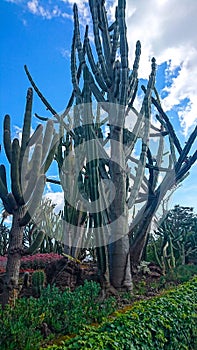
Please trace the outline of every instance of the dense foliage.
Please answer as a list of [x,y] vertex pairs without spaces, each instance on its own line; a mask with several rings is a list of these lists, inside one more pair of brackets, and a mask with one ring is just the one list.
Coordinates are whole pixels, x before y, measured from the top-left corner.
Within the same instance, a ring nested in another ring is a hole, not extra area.
[[162,296],[138,303],[125,312],[116,312],[113,317],[105,322],[98,328],[93,327],[88,330],[81,331],[79,335],[66,341],[62,341],[60,345],[54,345],[47,348],[49,349],[59,350],[74,349],[102,349],[109,350],[113,349],[122,350],[150,350],[154,349],[161,350],[179,350],[183,349],[194,350],[197,343],[197,315],[196,311],[197,295],[197,279],[196,277],[191,281],[186,283],[175,290],[168,292]]
[[67,290],[62,293],[55,287],[48,287],[42,291],[40,298],[36,299],[30,297],[29,299],[23,298],[17,300],[14,308],[7,305],[4,311],[0,308],[0,350],[34,350],[39,349],[40,342],[50,333],[51,337],[60,334],[76,333],[86,325],[96,322],[101,322],[103,318],[111,313],[115,310],[115,298],[110,298],[103,301],[99,298],[100,286],[93,282],[85,282],[84,286],[80,286],[73,293]]

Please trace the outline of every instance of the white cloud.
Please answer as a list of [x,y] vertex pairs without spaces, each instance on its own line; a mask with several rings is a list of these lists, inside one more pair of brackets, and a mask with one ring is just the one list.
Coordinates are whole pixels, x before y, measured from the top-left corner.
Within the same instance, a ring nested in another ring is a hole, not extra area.
[[[130,62],[133,62],[136,41],[140,39],[142,46],[142,53],[140,63],[139,75],[143,78],[147,78],[150,72],[150,60],[152,56],[156,56],[157,64],[168,63],[168,68],[166,72],[166,77],[167,81],[176,68],[180,67],[178,76],[173,78],[171,86],[164,90],[168,93],[164,100],[165,111],[168,111],[175,106],[180,108],[177,109],[180,121],[186,135],[189,128],[194,125],[197,117],[197,94],[196,90],[197,72],[197,42],[196,37],[197,23],[196,18],[197,8],[197,4],[196,0],[182,0],[181,2],[177,0],[151,0],[147,1],[141,0],[127,0],[127,29],[130,52]],[[180,106],[182,101],[187,99],[187,104],[184,108]]]
[[64,195],[63,191],[61,192],[47,192],[44,196],[44,198],[48,198],[52,200],[52,204],[55,204],[56,205],[54,211],[57,215],[61,209],[62,210],[63,210],[64,204]]
[[[147,79],[150,73],[151,60],[152,56],[156,56],[157,64],[159,65],[166,62],[168,66],[166,73],[166,82],[168,86],[164,92],[168,94],[164,99],[163,103],[165,110],[176,109],[185,135],[187,134],[191,126],[195,124],[197,117],[197,94],[196,90],[197,72],[197,42],[196,38],[197,26],[196,16],[197,10],[197,0],[151,0],[147,1],[143,0],[127,0],[126,5],[127,29],[127,34],[129,46],[129,51],[130,67],[132,67],[134,56],[136,40],[140,40],[142,45],[142,51],[139,72],[139,77]],[[74,3],[77,3],[81,25],[91,24],[88,0],[57,0],[54,6],[54,2],[49,0],[7,0],[5,1],[25,6],[33,14],[46,19],[51,19],[56,17],[73,19],[72,8]],[[114,19],[115,8],[117,1],[109,0],[106,3],[110,20]],[[172,76],[173,73],[179,66],[180,68],[177,76]],[[188,103],[183,105],[183,101]]]

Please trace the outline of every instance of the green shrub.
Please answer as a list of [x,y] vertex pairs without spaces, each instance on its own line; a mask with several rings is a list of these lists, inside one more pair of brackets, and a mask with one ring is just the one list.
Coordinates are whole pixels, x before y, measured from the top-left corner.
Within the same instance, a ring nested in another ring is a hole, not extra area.
[[49,286],[41,291],[41,295],[39,299],[30,298],[28,299],[24,298],[16,300],[16,305],[13,309],[8,305],[5,310],[0,309],[0,350],[34,350],[39,349],[43,336],[42,332],[43,324],[46,324],[51,333],[51,337],[60,334],[76,333],[87,325],[96,322],[101,322],[104,318],[115,310],[115,299],[113,298],[103,301],[99,300],[100,287],[97,283],[86,281],[84,285],[79,287],[73,292],[68,290],[61,292],[58,288]]
[[195,275],[197,275],[197,265],[180,265],[170,270],[166,275],[161,277],[160,280],[161,284],[164,284],[170,282],[174,283],[174,281],[177,285],[177,281],[179,283],[183,283],[188,281]]
[[49,349],[61,350],[74,349],[103,349],[108,350],[112,349],[121,350],[150,350],[154,349],[161,350],[181,350],[183,349],[194,350],[197,344],[196,340],[197,318],[196,310],[197,300],[197,279],[196,277],[191,281],[186,283],[175,290],[169,291],[162,296],[154,298],[150,300],[137,303],[129,310],[124,313],[116,313],[114,318],[109,319],[97,328],[94,327],[81,331],[79,335],[66,341],[62,341],[62,345],[54,345],[47,348]]

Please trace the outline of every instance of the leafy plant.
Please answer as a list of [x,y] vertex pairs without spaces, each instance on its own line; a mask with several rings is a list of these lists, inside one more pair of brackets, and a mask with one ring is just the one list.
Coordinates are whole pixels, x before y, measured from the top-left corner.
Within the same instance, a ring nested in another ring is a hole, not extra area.
[[103,301],[99,298],[100,286],[94,282],[86,282],[72,293],[69,289],[61,293],[58,288],[49,286],[41,291],[41,296],[37,299],[31,297],[28,299],[24,298],[16,300],[16,304],[13,309],[8,304],[4,310],[0,309],[0,349],[3,350],[28,350],[32,349],[36,350],[40,348],[40,343],[46,335],[43,332],[43,326],[47,327],[52,337],[59,334],[78,333],[80,330],[93,323],[101,322],[104,318],[115,310],[116,303],[114,298],[110,298]]
[[184,350],[182,349],[194,350],[197,338],[196,333],[197,318],[196,317],[197,287],[197,279],[196,277],[191,281],[186,283],[175,290],[169,291],[165,294],[147,301],[143,301],[136,303],[128,310],[124,311],[115,313],[113,318],[110,318],[97,328],[93,327],[88,330],[81,331],[76,337],[66,340],[62,340],[61,344],[49,346],[48,349],[64,350],[71,349],[92,349],[96,350],[100,349],[149,350],[155,349],[160,350]]

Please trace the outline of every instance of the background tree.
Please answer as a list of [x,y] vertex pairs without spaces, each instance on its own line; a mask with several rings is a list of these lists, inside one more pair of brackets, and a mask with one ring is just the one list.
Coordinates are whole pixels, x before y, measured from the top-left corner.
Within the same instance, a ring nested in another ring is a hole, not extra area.
[[[26,67],[26,72],[34,88],[47,108],[60,123],[60,143],[56,157],[59,167],[60,178],[65,197],[65,237],[69,247],[92,243],[96,247],[98,264],[100,272],[116,289],[132,289],[131,265],[135,266],[140,262],[150,227],[151,221],[166,193],[183,180],[196,159],[197,153],[188,155],[196,138],[197,126],[183,148],[180,143],[169,119],[164,112],[155,85],[156,63],[153,57],[149,80],[146,89],[143,85],[144,96],[140,110],[135,109],[134,103],[137,97],[139,79],[138,72],[141,50],[141,43],[137,41],[133,69],[129,69],[127,34],[125,16],[126,0],[119,0],[116,9],[114,23],[109,23],[106,13],[105,2],[97,0],[90,0],[89,4],[92,20],[94,43],[93,50],[89,38],[89,29],[87,25],[82,43],[81,37],[77,6],[74,4],[74,29],[71,53],[71,75],[73,87],[73,92],[64,113],[60,115],[54,110],[41,93],[35,84]],[[139,209],[129,227],[129,213],[135,205],[139,205]],[[140,149],[138,160],[134,155],[134,147]],[[91,214],[87,202],[95,206],[95,210]],[[155,127],[153,123],[155,119],[160,123],[160,127]],[[164,179],[159,183],[159,175]],[[110,279],[106,276],[110,270]],[[152,143],[152,138],[158,141]]]

